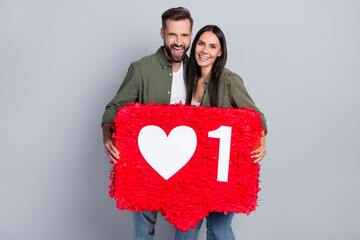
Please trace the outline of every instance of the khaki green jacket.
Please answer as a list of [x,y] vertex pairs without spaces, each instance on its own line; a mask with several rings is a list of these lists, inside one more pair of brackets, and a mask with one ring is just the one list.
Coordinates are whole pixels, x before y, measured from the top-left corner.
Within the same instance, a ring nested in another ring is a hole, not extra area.
[[[172,66],[170,62],[166,57],[163,50],[163,47],[160,47],[157,52],[149,56],[143,58],[138,61],[131,64],[129,68],[126,76],[116,95],[106,107],[102,120],[102,125],[105,123],[112,122],[118,109],[124,105],[134,102],[145,103],[150,103],[161,104],[170,103],[172,79]],[[187,73],[188,58],[186,56],[183,63],[185,84],[187,78],[185,73]]]
[[[230,107],[239,108],[243,107],[252,109],[254,108],[259,112],[261,116],[261,120],[263,127],[267,130],[266,120],[263,113],[259,111],[254,102],[248,93],[240,76],[235,73],[231,72],[229,69],[225,68],[220,78],[218,91],[219,103],[217,107],[226,108]],[[210,106],[210,98],[208,90],[208,87],[210,79],[210,73],[205,81],[204,92],[202,100],[200,105],[205,107]],[[197,82],[197,78],[194,83],[196,87]]]

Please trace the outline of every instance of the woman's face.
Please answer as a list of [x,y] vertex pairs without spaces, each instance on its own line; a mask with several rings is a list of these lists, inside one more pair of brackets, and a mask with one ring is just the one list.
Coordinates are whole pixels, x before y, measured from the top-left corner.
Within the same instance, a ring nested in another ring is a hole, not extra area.
[[206,31],[201,35],[196,44],[195,49],[195,59],[197,63],[201,68],[204,67],[212,67],[217,57],[220,57],[222,53],[220,42],[216,35],[212,32],[210,31]]

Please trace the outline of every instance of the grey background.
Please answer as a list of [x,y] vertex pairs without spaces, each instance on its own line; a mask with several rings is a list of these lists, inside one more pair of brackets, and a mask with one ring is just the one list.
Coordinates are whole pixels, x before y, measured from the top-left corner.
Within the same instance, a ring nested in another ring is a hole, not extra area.
[[[145,1],[83,0],[61,1],[35,0],[0,0],[0,202],[0,240],[37,239],[65,240],[70,239],[132,239],[132,214],[115,209],[115,200],[108,198],[109,175],[111,166],[103,150],[100,122],[105,105],[114,96],[124,77],[130,62],[155,52],[162,43],[160,36],[160,16],[166,9],[180,5],[188,8],[195,19],[194,33],[207,24],[216,24],[222,28],[228,40],[229,55],[227,67],[241,75],[251,95],[268,120],[267,155],[262,164],[261,179],[260,206],[250,216],[236,215],[232,223],[237,239],[360,239],[359,174],[360,161],[359,157],[360,57],[359,45],[360,39],[360,1],[352,0],[207,1]],[[172,239],[174,228],[160,216],[156,231],[156,240]],[[198,239],[205,239],[204,225]]]

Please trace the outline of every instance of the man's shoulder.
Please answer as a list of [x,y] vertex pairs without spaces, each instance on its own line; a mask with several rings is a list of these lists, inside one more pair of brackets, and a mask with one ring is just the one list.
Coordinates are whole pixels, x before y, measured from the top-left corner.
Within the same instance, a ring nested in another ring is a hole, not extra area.
[[136,61],[131,63],[131,65],[133,65],[135,67],[145,68],[152,67],[157,64],[159,64],[159,49],[158,51],[150,55],[144,57]]
[[140,59],[132,63],[136,63],[138,64],[150,62],[156,59],[157,58],[157,54],[156,52],[152,54],[147,56],[143,57]]

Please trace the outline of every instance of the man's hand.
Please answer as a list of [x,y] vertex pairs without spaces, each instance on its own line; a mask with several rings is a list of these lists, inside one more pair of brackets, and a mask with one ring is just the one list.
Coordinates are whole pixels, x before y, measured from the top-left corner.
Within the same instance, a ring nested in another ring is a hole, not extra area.
[[254,162],[254,163],[262,161],[262,160],[265,156],[266,152],[265,143],[265,132],[262,132],[262,136],[263,135],[261,139],[260,140],[260,147],[252,152],[251,151],[252,157],[253,158],[257,159]]
[[103,126],[103,140],[105,152],[109,157],[112,163],[116,164],[118,162],[115,160],[119,159],[119,152],[116,148],[112,141],[111,137],[112,133],[112,127],[111,129],[112,123],[105,123]]

